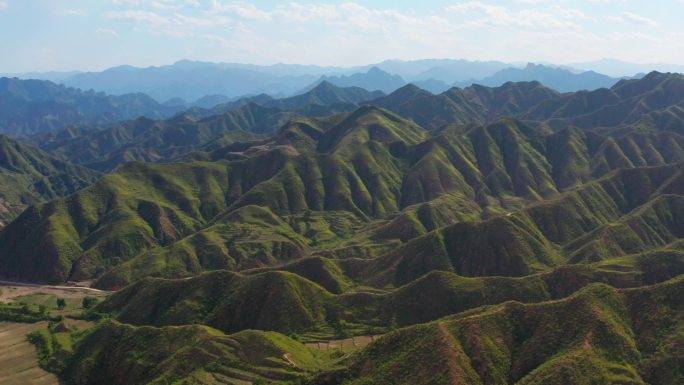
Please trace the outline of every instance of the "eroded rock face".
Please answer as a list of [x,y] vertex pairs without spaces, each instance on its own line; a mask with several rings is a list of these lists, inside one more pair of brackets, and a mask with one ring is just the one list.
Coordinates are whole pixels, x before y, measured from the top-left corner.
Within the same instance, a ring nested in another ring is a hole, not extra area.
[[24,204],[13,204],[7,201],[0,197],[0,228],[7,224],[28,206]]

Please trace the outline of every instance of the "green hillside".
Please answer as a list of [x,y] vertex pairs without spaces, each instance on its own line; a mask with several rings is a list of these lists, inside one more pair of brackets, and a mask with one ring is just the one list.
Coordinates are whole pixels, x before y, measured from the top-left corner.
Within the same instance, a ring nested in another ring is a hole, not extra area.
[[[160,279],[144,279],[119,291],[95,308],[94,312],[110,314],[119,321],[139,325],[165,326],[201,323],[229,333],[246,329],[274,330],[285,333],[324,332],[341,320],[347,322],[350,331],[358,330],[358,325],[380,328],[388,328],[432,321],[441,317],[485,305],[492,305],[511,300],[528,303],[541,302],[565,297],[596,281],[618,287],[633,287],[665,281],[684,272],[684,252],[670,249],[661,249],[653,252],[644,253],[588,264],[557,267],[541,273],[517,277],[465,277],[451,272],[434,270],[396,289],[371,292],[352,290],[356,277],[345,263],[321,258],[298,261],[279,268],[257,269],[240,274],[226,271],[216,271],[185,279],[170,280]],[[345,291],[333,293],[320,286],[333,282],[347,285]]]
[[324,81],[310,92],[283,99],[251,98],[206,110],[193,109],[164,120],[155,120],[145,117],[116,124],[102,130],[85,131],[81,134],[71,135],[76,129],[72,127],[66,128],[62,132],[45,134],[34,139],[46,150],[72,162],[102,171],[109,171],[126,162],[135,161],[156,162],[173,160],[195,151],[209,151],[235,143],[263,140],[291,119],[298,116],[322,116],[353,111],[360,102],[376,98],[382,94],[372,93],[357,87],[340,88]]
[[[92,186],[68,198],[32,207],[0,235],[0,269],[6,277],[54,282],[102,277],[99,287],[118,288],[145,276],[182,277],[213,269],[239,270],[275,264],[319,253],[361,252],[366,258],[380,257],[375,265],[392,262],[398,278],[387,283],[403,284],[435,268],[446,268],[467,275],[526,275],[570,260],[606,258],[600,255],[578,256],[606,249],[588,242],[589,233],[601,226],[619,226],[627,236],[630,220],[619,225],[620,218],[657,195],[682,193],[665,189],[665,178],[676,178],[678,166],[662,168],[634,168],[633,174],[609,174],[611,169],[675,162],[684,156],[683,139],[675,133],[649,134],[639,140],[622,139],[608,152],[606,143],[616,143],[612,137],[554,134],[548,137],[517,121],[505,119],[487,126],[476,126],[463,132],[448,130],[431,133],[397,115],[375,107],[363,107],[350,114],[283,126],[278,141],[222,154],[230,160],[200,161],[155,165],[131,162]],[[643,238],[641,248],[622,250],[629,253],[644,251],[646,246],[663,246],[679,237],[676,227],[667,239]],[[584,166],[559,160],[557,148],[578,150],[587,160]],[[553,223],[558,214],[579,209],[581,224],[571,219]],[[412,247],[436,251],[426,259],[421,252],[404,253]],[[639,162],[637,154],[652,153],[652,162]],[[307,231],[311,216],[315,214],[317,225]],[[606,179],[581,185],[606,173]],[[562,187],[568,185],[580,186],[564,193]],[[352,228],[334,225],[344,219]],[[396,245],[423,235],[403,246]],[[427,232],[443,227],[437,234]],[[393,255],[401,254],[401,264]]]
[[68,195],[96,181],[99,177],[99,173],[88,169],[61,161],[40,150],[4,136],[0,135],[0,226],[4,225],[14,218],[29,205]]
[[565,95],[555,100],[544,101],[520,117],[525,120],[545,121],[547,125],[554,128],[565,127],[570,125],[584,128],[610,130],[626,126],[653,131],[667,130],[682,133],[681,128],[668,129],[665,123],[665,111],[674,112],[678,109],[683,97],[679,92],[684,84],[684,77],[680,74],[668,74],[653,72],[641,79],[635,80],[622,80],[611,88]]
[[433,95],[425,91],[419,92],[414,85],[408,85],[383,98],[377,99],[369,103],[389,109],[405,117],[412,119],[417,123],[429,129],[434,129],[451,124],[467,124],[474,123],[485,124],[503,117],[515,117],[523,114],[540,103],[558,98],[559,94],[537,82],[524,82],[514,83],[510,82],[498,87],[487,87],[476,85],[463,89],[453,88],[441,94]]
[[560,94],[537,82],[510,82],[498,87],[488,87],[476,85],[462,89],[453,88],[441,94],[435,95],[417,90],[410,84],[385,97],[368,102],[386,108],[414,121],[430,130],[450,125],[486,124],[504,117],[513,117],[539,127],[545,131],[558,131],[564,128],[579,127],[584,129],[623,133],[626,127],[644,131],[669,131],[682,133],[682,89],[684,85],[682,75],[676,74],[652,72],[641,79],[622,80],[610,88]]
[[677,279],[659,285],[635,289],[618,290],[606,285],[593,285],[564,300],[531,305],[512,302],[447,317],[435,322],[399,330],[389,334],[347,361],[350,369],[322,376],[314,383],[325,384],[424,384],[443,383],[472,384],[545,383],[588,384],[593,383],[672,384],[681,382],[680,356],[682,303],[680,296],[683,280]]
[[162,326],[201,323],[229,333],[247,329],[276,330],[286,333],[304,331],[326,324],[326,315],[332,302],[332,295],[319,286],[295,274],[284,272],[265,272],[260,274],[246,276],[225,271],[216,271],[185,280],[143,280],[118,292],[105,303],[97,307],[97,312],[116,312],[119,321],[133,324]]
[[283,335],[268,332],[246,331],[231,335],[226,335],[214,329],[203,326],[190,326],[158,328],[144,327],[137,328],[113,322],[105,322],[81,337],[77,346],[61,374],[73,384],[158,384],[181,383],[206,384],[213,383],[285,383],[305,377],[324,365],[325,360],[299,343]]
[[327,81],[322,81],[312,89],[304,93],[286,98],[268,101],[263,104],[266,106],[279,108],[285,110],[296,110],[303,109],[311,105],[329,106],[345,104],[352,105],[384,96],[384,93],[377,91],[371,92],[359,87],[338,87]]
[[247,104],[227,113],[199,119],[191,115],[178,115],[170,119],[157,121],[144,117],[115,125],[108,129],[95,131],[64,141],[52,140],[43,141],[43,148],[65,159],[102,171],[110,171],[127,161],[138,161],[155,162],[166,159],[170,159],[184,155],[210,143],[218,141],[224,146],[234,142],[261,139],[263,134],[271,132],[291,118],[294,114],[273,108],[267,108],[252,104]]
[[[512,288],[502,281],[487,281],[484,287],[499,287],[504,295],[492,300],[503,304],[476,308],[430,322],[395,330],[355,353],[342,350],[332,354],[316,351],[275,332],[243,331],[229,336],[205,326],[136,327],[105,320],[92,330],[69,333],[74,349],[66,356],[60,373],[75,383],[90,383],[97,377],[99,383],[165,383],[177,381],[204,383],[263,380],[274,382],[309,378],[310,383],[321,384],[364,383],[385,384],[480,383],[484,384],[533,383],[648,383],[663,384],[676,383],[682,377],[678,366],[678,347],[681,331],[681,278],[655,285],[628,289],[617,289],[604,284],[592,284],[561,300],[534,303],[505,302]],[[138,293],[153,290],[163,291],[166,298],[176,298],[177,314],[187,313],[188,293],[195,299],[210,297],[212,292],[200,293],[207,288],[181,281],[164,283],[149,281]],[[478,291],[476,282],[462,282],[445,274],[425,278],[424,283],[446,281],[474,293]],[[537,287],[529,280],[528,290],[512,289],[528,299],[556,278],[539,276]],[[133,288],[117,294],[119,298],[130,297]],[[569,278],[568,271],[559,272],[552,276]],[[205,275],[212,282],[218,274]],[[156,306],[142,303],[142,308]]]

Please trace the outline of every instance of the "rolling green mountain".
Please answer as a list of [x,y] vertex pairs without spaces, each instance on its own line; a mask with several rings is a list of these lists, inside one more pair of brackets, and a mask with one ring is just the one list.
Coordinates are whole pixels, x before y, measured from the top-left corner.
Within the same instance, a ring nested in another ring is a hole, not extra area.
[[337,109],[347,112],[354,109],[359,103],[385,96],[380,90],[371,92],[356,86],[338,86],[326,81],[320,81],[313,86],[293,96],[282,98],[274,98],[265,94],[239,99],[235,101],[217,105],[207,109],[193,109],[187,110],[190,114],[203,117],[229,112],[247,104],[257,104],[264,107],[275,108],[287,111],[296,111],[305,116],[324,116],[332,113]]
[[332,106],[338,104],[356,104],[384,96],[383,92],[374,89],[370,92],[363,88],[357,86],[339,85],[335,85],[327,81],[322,81],[310,90],[301,94],[286,98],[269,101],[263,104],[266,106],[279,108],[286,110],[295,110],[302,109],[312,104],[324,106]]
[[[227,153],[229,160],[158,165],[130,163],[90,187],[70,197],[30,208],[0,235],[1,273],[10,278],[56,282],[98,278],[100,287],[120,287],[146,276],[182,277],[213,269],[240,270],[286,262],[317,253],[342,257],[351,253],[375,259],[364,271],[376,277],[373,286],[405,283],[435,268],[453,270],[463,275],[527,275],[568,261],[597,260],[624,249],[619,255],[661,246],[680,237],[675,222],[646,222],[652,232],[670,231],[670,236],[659,238],[642,234],[634,223],[643,219],[625,218],[629,211],[641,207],[649,219],[678,207],[678,166],[659,168],[638,168],[632,173],[614,173],[599,181],[584,183],[614,169],[641,165],[636,155],[650,150],[652,163],[664,165],[682,159],[684,141],[676,133],[646,134],[649,140],[558,134],[546,136],[519,122],[508,120],[463,131],[445,130],[432,133],[388,111],[365,106],[352,113],[326,119],[302,120],[284,126],[271,143]],[[629,247],[602,244],[591,237],[620,243],[626,238],[610,238],[594,235],[609,228],[612,235],[634,239]],[[558,158],[558,147],[579,152],[573,159],[590,158],[581,166]],[[564,219],[562,229],[553,223],[565,211],[580,222]],[[636,191],[643,191],[639,201],[627,203],[615,200],[633,196]],[[351,227],[335,226],[342,219]],[[539,205],[519,210],[536,201]]]
[[[397,325],[403,326],[432,321],[441,317],[485,305],[492,305],[512,300],[528,303],[533,303],[566,297],[588,285],[598,282],[624,288],[633,287],[665,281],[684,272],[684,253],[678,250],[662,249],[589,264],[558,267],[545,272],[521,277],[466,277],[442,270],[434,270],[393,290],[370,292],[348,290],[360,279],[346,262],[317,257],[303,259],[277,268],[260,268],[239,273],[216,271],[185,279],[144,279],[119,291],[97,306],[94,311],[111,315],[119,321],[137,325],[165,326],[191,324],[205,324],[228,333],[246,329],[272,330],[284,333],[320,331],[333,326],[340,318],[351,325],[370,325],[387,328]],[[329,292],[326,287],[331,287],[336,293]]]
[[638,80],[622,80],[610,89],[601,89],[589,92],[582,92],[564,95],[556,100],[546,100],[520,117],[525,120],[543,121],[546,125],[554,129],[561,127],[574,126],[585,128],[609,130],[629,126],[642,130],[682,132],[681,107],[684,97],[684,76],[677,74],[666,74],[653,72]]
[[441,94],[431,95],[424,92],[408,91],[415,86],[407,86],[384,98],[380,98],[370,103],[393,111],[429,129],[442,127],[449,124],[485,124],[503,117],[514,117],[548,131],[555,131],[569,127],[578,127],[590,130],[618,131],[628,126],[640,130],[682,132],[682,117],[681,108],[683,87],[682,75],[653,72],[640,79],[621,80],[610,88],[602,88],[591,91],[580,91],[572,93],[560,94],[536,82],[507,83],[493,88],[475,85],[463,89],[453,88]]
[[606,285],[593,285],[564,300],[530,305],[512,302],[451,316],[432,323],[412,327],[391,333],[348,360],[349,369],[319,377],[314,383],[323,384],[427,384],[438,383],[472,384],[545,383],[584,384],[594,383],[665,384],[678,383],[681,379],[681,358],[682,302],[680,296],[683,280],[678,279],[658,285],[634,289],[618,290]]
[[154,120],[143,117],[115,125],[107,129],[91,131],[68,140],[41,140],[43,149],[78,164],[102,171],[110,171],[128,161],[141,161],[154,162],[184,155],[212,142],[220,142],[223,146],[236,141],[246,141],[258,139],[285,123],[293,114],[273,108],[262,107],[252,103],[221,115],[214,115],[204,118],[197,118],[188,114],[181,114],[165,120]]
[[386,108],[414,121],[424,127],[430,129],[435,129],[450,124],[488,123],[503,117],[517,116],[524,113],[541,102],[558,98],[559,94],[537,82],[523,82],[519,83],[507,83],[499,87],[490,88],[478,85],[474,85],[463,89],[453,88],[441,94],[433,95],[426,92],[418,92],[415,86],[411,85],[405,86],[384,98],[380,98],[368,103]]
[[165,120],[154,120],[142,117],[135,120],[117,124],[102,130],[89,130],[72,127],[57,133],[50,133],[34,139],[43,149],[70,161],[101,171],[107,172],[128,161],[141,161],[150,162],[169,161],[201,149],[210,150],[226,146],[235,142],[245,142],[265,139],[292,118],[299,116],[321,116],[354,110],[359,102],[370,100],[382,95],[382,93],[372,93],[356,87],[340,88],[324,81],[315,88],[304,94],[282,99],[259,96],[221,105],[209,110],[193,109]]
[[55,130],[76,124],[102,125],[135,118],[142,115],[157,119],[176,113],[178,109],[161,105],[146,95],[138,93],[115,96],[70,88],[47,81],[33,80],[20,80],[16,78],[0,78],[0,133],[16,136],[26,136]]
[[[99,312],[117,312],[119,321],[132,324],[161,326],[199,323],[207,325],[229,333],[247,329],[274,330],[287,333],[308,330],[326,324],[326,315],[331,312],[333,296],[323,288],[295,274],[284,272],[265,272],[253,275],[245,275],[224,271],[216,271],[194,278],[176,281],[144,280],[119,292],[106,303],[98,307]],[[162,296],[168,299],[165,303]]]
[[0,226],[4,225],[14,218],[29,205],[68,195],[96,181],[100,177],[99,173],[83,167],[73,165],[59,160],[38,149],[33,148],[5,136],[0,135]]
[[618,256],[642,252],[669,244],[682,236],[682,226],[678,218],[682,209],[682,172],[680,164],[661,168],[624,170],[571,191],[554,200],[532,205],[525,209],[483,221],[458,223],[413,239],[391,252],[376,259],[365,274],[375,280],[377,285],[409,282],[434,269],[454,271],[462,275],[473,276],[507,275],[522,276],[546,269],[563,261],[575,263],[598,261]]
[[226,335],[214,329],[203,326],[189,326],[161,328],[142,327],[138,328],[113,322],[105,322],[82,338],[62,374],[74,384],[113,384],[224,383],[244,382],[285,383],[304,378],[325,365],[325,360],[299,343],[283,335],[271,332],[245,331],[231,335]]
[[[298,98],[275,100],[281,107],[245,103],[221,114],[201,117],[190,112],[162,121],[139,119],[99,131],[77,126],[49,136],[52,153],[112,172],[75,193],[31,206],[0,231],[0,279],[39,282],[91,281],[94,287],[117,291],[82,316],[100,322],[87,332],[53,322],[43,334],[42,363],[72,382],[197,383],[284,382],[321,384],[470,383],[668,384],[681,382],[681,296],[684,268],[684,144],[678,111],[684,87],[679,75],[653,73],[639,80],[625,80],[608,89],[562,95],[536,82],[507,84],[494,88],[475,86],[434,95],[411,85],[359,106],[369,93],[324,84]],[[42,164],[42,152],[25,149],[6,164]],[[329,350],[351,335],[372,344]]]
[[[71,344],[66,354],[61,356],[60,374],[74,383],[92,383],[96,377],[99,383],[164,383],[179,381],[202,384],[206,383],[265,380],[272,383],[297,379],[316,384],[412,384],[459,383],[467,384],[550,383],[578,384],[595,383],[673,384],[681,379],[680,355],[682,303],[680,294],[683,281],[681,277],[655,285],[618,290],[605,284],[592,284],[563,299],[533,303],[509,301],[496,305],[475,308],[433,321],[392,331],[357,352],[322,352],[277,333],[250,330],[228,335],[206,326],[194,325],[156,327],[127,325],[108,320],[85,332],[59,332],[55,344]],[[159,290],[161,297],[171,301],[181,291],[176,315],[187,316],[187,312],[180,313],[193,300],[212,297],[212,284],[200,288],[187,282],[164,283],[160,286],[149,280],[142,290]],[[488,287],[504,289],[503,282],[490,281]],[[439,277],[432,276],[424,281],[440,282]],[[218,274],[204,275],[212,283]],[[116,296],[131,296],[130,288]],[[530,294],[539,293],[532,285]],[[138,304],[147,309],[151,304]],[[188,289],[195,293],[188,298]]]
[[[543,132],[555,132],[580,127],[586,129],[603,128],[602,135],[620,136],[633,133],[623,127],[631,126],[640,131],[670,131],[682,134],[682,115],[678,109],[681,98],[677,97],[684,86],[677,75],[653,73],[640,80],[621,81],[612,88],[561,95],[537,82],[523,83],[507,83],[500,87],[490,88],[476,85],[463,89],[453,88],[437,96],[409,84],[387,96],[352,87],[342,89],[324,81],[309,92],[282,100],[259,96],[229,103],[209,110],[194,109],[171,119],[157,121],[141,118],[100,131],[83,128],[70,128],[58,134],[47,134],[33,139],[41,148],[74,163],[85,165],[100,171],[110,171],[125,162],[134,160],[159,162],[177,159],[193,151],[210,151],[232,143],[265,139],[292,118],[322,116],[353,111],[360,102],[391,110],[429,130],[453,126],[462,127],[471,124],[490,124],[504,117],[516,117]],[[660,100],[663,93],[667,93],[672,100]],[[649,164],[653,160],[641,160],[639,164]],[[616,121],[615,116],[624,117]]]

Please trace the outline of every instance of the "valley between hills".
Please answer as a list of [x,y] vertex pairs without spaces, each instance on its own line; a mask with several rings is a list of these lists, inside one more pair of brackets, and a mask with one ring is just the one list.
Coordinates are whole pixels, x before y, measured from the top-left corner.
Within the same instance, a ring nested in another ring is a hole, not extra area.
[[[0,305],[0,321],[42,326],[29,334],[41,368],[72,384],[522,384],[684,384],[684,107],[684,75],[654,72],[637,79],[621,79],[609,88],[561,93],[538,82],[509,82],[493,87],[474,85],[434,94],[410,83],[389,93],[320,82],[298,95],[278,99],[259,94],[207,108],[176,109],[155,102],[144,95],[117,97],[44,83],[11,80],[11,97],[0,93],[0,103],[16,105],[0,145],[0,280],[51,285],[86,285],[105,292],[95,295],[86,292],[66,298],[39,288]],[[46,106],[30,93],[52,94]]]

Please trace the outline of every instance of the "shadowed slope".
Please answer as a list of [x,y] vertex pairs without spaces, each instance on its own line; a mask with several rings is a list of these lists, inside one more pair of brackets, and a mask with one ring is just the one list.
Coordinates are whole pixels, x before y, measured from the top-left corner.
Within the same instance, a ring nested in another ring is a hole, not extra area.
[[307,348],[283,335],[268,332],[246,331],[231,335],[225,335],[218,331],[204,326],[188,326],[159,328],[130,326],[109,321],[99,325],[81,339],[62,375],[74,384],[129,384],[133,383],[164,384],[179,382],[201,384],[265,381],[269,383],[281,383],[303,377],[322,364]]
[[224,271],[218,271],[201,275],[191,279],[171,281],[147,279],[126,288],[98,307],[98,311],[111,312],[116,309],[117,319],[129,323],[161,326],[166,325],[179,325],[193,323],[202,323],[227,332],[234,332],[247,329],[275,330],[283,332],[304,331],[326,323],[326,311],[332,300],[332,295],[319,286],[295,274],[284,272],[268,272],[247,276]]
[[[552,383],[577,384],[600,383],[676,383],[681,377],[681,366],[677,366],[673,345],[681,342],[681,328],[682,302],[678,292],[682,290],[683,280],[679,279],[658,285],[636,289],[619,290],[603,285],[593,285],[564,300],[530,305],[514,302],[464,313],[432,323],[399,330],[377,341],[351,360],[350,371],[319,379],[318,383],[336,384],[341,382],[356,384],[420,384],[443,383],[465,384]],[[672,319],[673,323],[663,324],[662,318]]]
[[0,226],[8,222],[19,214],[28,205],[70,194],[94,182],[101,176],[97,172],[61,161],[38,149],[30,147],[24,144],[4,136],[0,136]]

